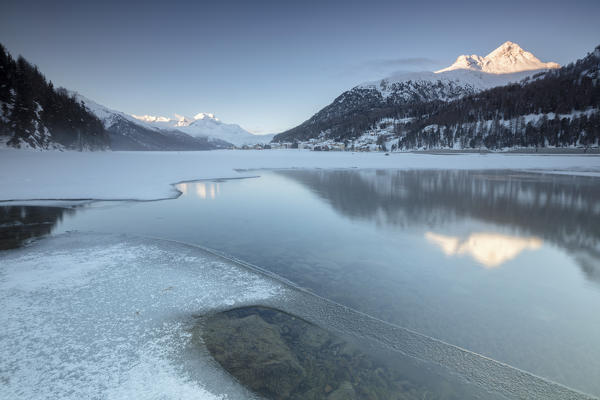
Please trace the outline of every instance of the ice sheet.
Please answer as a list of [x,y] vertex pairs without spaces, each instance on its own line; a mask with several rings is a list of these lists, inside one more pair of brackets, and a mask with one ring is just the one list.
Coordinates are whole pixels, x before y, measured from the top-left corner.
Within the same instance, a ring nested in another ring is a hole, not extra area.
[[192,398],[197,399],[248,398],[248,392],[225,375],[207,357],[197,356],[193,370],[184,369],[191,337],[187,330],[195,322],[191,316],[226,307],[259,302],[284,292],[282,286],[220,259],[182,245],[114,236],[69,234],[37,242],[30,247],[0,254],[0,327],[0,399],[72,399],[95,398],[120,399]]
[[246,399],[255,397],[223,371],[201,346],[191,344],[191,329],[196,322],[195,316],[245,305],[263,305],[276,307],[338,332],[366,340],[392,352],[398,352],[446,369],[462,381],[510,398],[553,399],[588,399],[593,398],[498,362],[406,329],[389,324],[293,287],[259,271],[258,267],[216,256],[200,248],[172,242],[118,235],[68,233],[38,241],[24,248],[0,253],[0,380],[0,399],[75,399],[89,398],[110,399]]
[[95,199],[127,199],[150,200],[175,197],[178,193],[172,184],[183,181],[251,176],[257,173],[238,171],[244,170],[283,168],[362,168],[395,169],[509,169],[594,175],[600,176],[600,157],[580,155],[481,154],[457,154],[447,155],[403,153],[393,153],[386,157],[383,153],[318,152],[299,150],[236,151],[230,150],[198,152],[96,152],[90,153],[68,152],[46,152],[4,149],[0,153],[0,200],[68,199],[72,200]]

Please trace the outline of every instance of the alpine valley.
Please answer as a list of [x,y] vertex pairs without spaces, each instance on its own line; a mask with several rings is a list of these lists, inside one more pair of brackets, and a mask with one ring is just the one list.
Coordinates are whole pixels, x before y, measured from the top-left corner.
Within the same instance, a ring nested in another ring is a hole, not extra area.
[[109,136],[111,150],[174,150],[178,151],[191,150],[207,150],[223,148],[229,148],[233,146],[252,145],[269,142],[274,135],[255,135],[245,130],[236,124],[225,124],[212,114],[200,113],[192,118],[177,115],[175,118],[130,115],[107,108],[77,93],[72,93],[73,97],[95,116],[101,120]]
[[19,148],[91,150],[145,150],[160,151],[209,150],[269,142],[274,135],[254,135],[235,124],[226,124],[209,114],[200,113],[193,118],[138,117],[108,108],[89,99],[76,92],[61,88],[55,88],[36,67],[22,57],[15,60],[0,43],[0,145]]

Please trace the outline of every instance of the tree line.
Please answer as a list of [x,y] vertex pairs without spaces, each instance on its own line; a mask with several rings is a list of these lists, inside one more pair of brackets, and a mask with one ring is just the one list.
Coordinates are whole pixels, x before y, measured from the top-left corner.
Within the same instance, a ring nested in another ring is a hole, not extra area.
[[537,74],[519,83],[490,89],[444,104],[425,104],[422,114],[409,125],[396,125],[395,133],[399,138],[397,147],[405,149],[450,147],[473,148],[534,147],[597,146],[600,141],[600,78],[599,74],[600,46],[585,58],[560,69]]

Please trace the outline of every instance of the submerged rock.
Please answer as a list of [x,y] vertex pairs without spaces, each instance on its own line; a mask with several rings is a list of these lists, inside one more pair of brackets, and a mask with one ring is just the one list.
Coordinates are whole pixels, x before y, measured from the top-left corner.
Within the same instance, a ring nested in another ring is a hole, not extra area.
[[411,381],[399,371],[389,367],[369,356],[347,341],[304,320],[274,309],[259,307],[249,307],[223,312],[210,317],[195,330],[194,335],[200,335],[213,357],[233,376],[242,384],[258,394],[270,399],[307,399],[345,400],[364,399],[403,399],[464,398],[451,390],[435,394],[425,385]]
[[328,397],[327,395],[327,400],[351,400],[356,399],[356,394],[353,387],[351,383],[347,381],[345,381],[340,384],[339,388],[332,393]]
[[287,398],[298,385],[306,374],[294,354],[289,349],[280,334],[278,327],[267,323],[257,315],[250,315],[243,318],[227,318],[223,316],[213,318],[206,330],[205,337],[210,346],[210,350],[214,357],[234,376],[257,392],[276,398]]

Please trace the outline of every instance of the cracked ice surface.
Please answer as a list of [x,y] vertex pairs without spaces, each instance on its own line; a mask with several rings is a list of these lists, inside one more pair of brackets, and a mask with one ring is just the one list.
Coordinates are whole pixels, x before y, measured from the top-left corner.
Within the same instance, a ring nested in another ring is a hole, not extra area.
[[0,355],[0,398],[10,399],[157,398],[231,399],[248,397],[249,393],[225,374],[203,353],[189,355],[198,350],[190,344],[189,328],[194,324],[194,315],[233,306],[252,304],[283,295],[285,290],[280,284],[190,246],[174,243],[112,235],[67,234],[37,242],[28,248],[0,253]]

